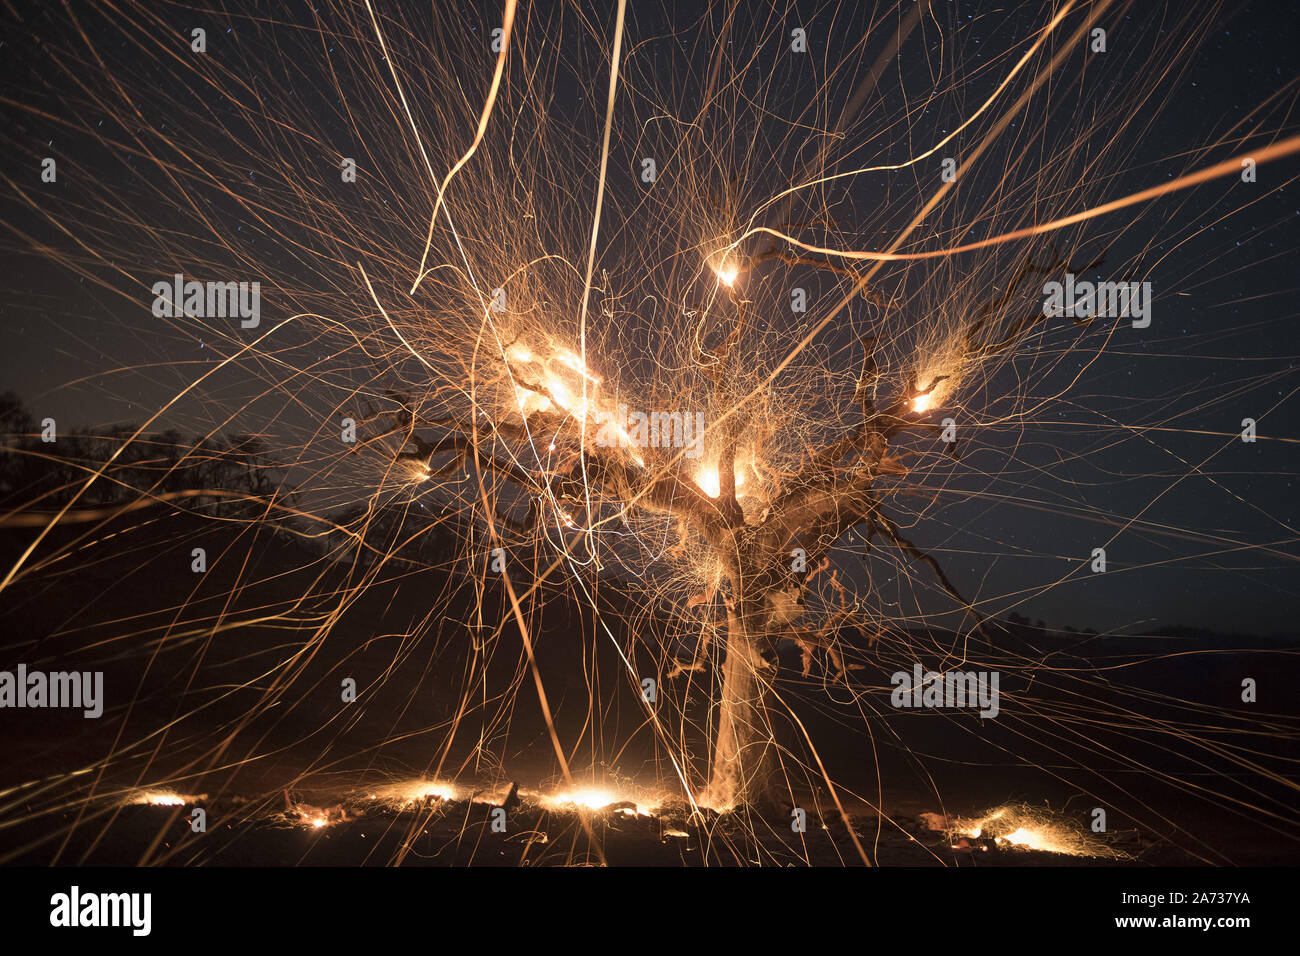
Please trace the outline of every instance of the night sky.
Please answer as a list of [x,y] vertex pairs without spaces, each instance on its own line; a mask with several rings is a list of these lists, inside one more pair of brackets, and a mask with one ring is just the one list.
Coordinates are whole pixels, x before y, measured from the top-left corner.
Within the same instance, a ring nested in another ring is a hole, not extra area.
[[[947,494],[909,531],[942,558],[957,584],[989,615],[1022,614],[1055,626],[1140,631],[1175,625],[1294,638],[1300,587],[1297,487],[1300,247],[1300,158],[1260,166],[1256,185],[1219,181],[1104,217],[1073,237],[1154,284],[1153,324],[1143,332],[1122,328],[1101,352],[1061,361],[1030,391],[1044,395],[1078,370],[1086,371],[1065,402],[990,433],[962,464],[945,472]],[[129,222],[112,234],[98,220],[128,208],[149,229],[186,228],[177,208],[161,201],[156,167],[131,149],[199,117],[219,125],[221,107],[203,74],[132,39],[146,17],[115,23],[110,11],[78,9],[75,25],[57,4],[5,4],[0,52],[4,72],[3,327],[2,387],[16,391],[36,417],[54,416],[65,429],[141,422],[213,362],[209,342],[155,329],[139,289],[130,292],[113,265],[135,271],[147,245],[121,249]],[[1300,30],[1292,3],[1206,5],[1201,45],[1134,129],[1142,130],[1090,196],[1114,199],[1295,133]],[[316,116],[312,129],[337,129],[337,104],[309,82],[313,69],[285,81],[294,60],[324,55],[305,33],[313,18],[307,9],[235,5],[227,11],[160,5],[149,17],[155,30],[174,30],[179,58],[191,23],[207,25],[210,58],[267,93],[293,85],[296,103],[276,114]],[[970,79],[963,93],[966,109],[989,93],[1004,68],[980,72],[982,50],[1018,50],[1044,17],[1034,4],[1009,15],[1002,4],[949,4],[928,31],[910,36],[882,87],[881,113],[899,116],[943,38],[958,45]],[[630,13],[627,47],[645,41],[636,70],[654,70],[662,49],[662,86],[689,107],[704,66],[716,19],[697,20],[692,2]],[[598,130],[606,80],[604,54],[588,32],[612,33],[612,4],[603,4],[587,25],[576,15],[555,22],[568,67],[554,82],[554,122]],[[1135,36],[1148,46],[1166,35],[1158,23],[1185,5],[1134,4],[1111,25],[1107,58],[1098,58],[1083,82],[1119,92],[1157,56],[1124,47]],[[844,197],[849,209],[869,209],[882,234],[898,228],[916,209],[917,182],[876,176],[852,182]],[[804,24],[828,62],[846,54],[869,20],[868,14],[817,3],[776,18]],[[217,201],[209,212],[225,219],[228,241],[262,249],[269,270],[311,285],[318,270]],[[157,100],[138,99],[139,117],[94,107],[94,97],[113,93],[93,70],[75,70],[85,88],[56,64],[67,49],[89,59],[82,30],[92,46],[137,95],[155,88]],[[207,391],[202,406],[184,402],[158,423],[190,432],[219,424],[248,397],[238,381]],[[773,77],[768,109],[779,110],[806,99],[816,70],[770,57],[756,68]],[[618,143],[609,184],[615,220],[634,205],[633,146]],[[916,143],[961,121],[961,104],[949,96],[907,118]],[[1052,150],[1071,140],[1073,129],[1106,130],[1104,112],[1089,114],[1091,126],[1063,109],[1039,120]],[[213,158],[239,164],[262,147],[235,121],[222,139],[205,140]],[[463,43],[480,45],[496,19],[495,4],[439,20],[463,23]],[[991,408],[1031,366],[1012,362],[984,387]],[[994,152],[964,187],[973,197],[994,190],[1002,160]],[[274,202],[258,168],[225,188]],[[882,595],[926,608],[942,604],[931,594],[896,596],[891,581],[872,578]],[[1111,569],[1102,576],[1086,572],[1091,548],[1106,545]],[[388,237],[408,255],[424,238],[419,225]],[[755,170],[751,196],[780,187],[772,170]],[[59,182],[40,183],[40,159],[59,157]],[[1245,417],[1258,421],[1258,442],[1231,440]],[[604,255],[615,262],[636,231],[616,233]],[[103,278],[117,293],[67,266],[65,255]],[[380,208],[382,188],[346,200]],[[935,297],[926,286],[906,293],[917,308]],[[382,138],[394,117],[375,117],[371,129]],[[417,33],[428,17],[413,9],[408,26]],[[908,80],[908,98],[888,89],[900,76]],[[465,83],[468,101],[479,97],[479,77]],[[170,276],[173,267],[158,263],[150,278]],[[1050,507],[1020,507],[1018,497]],[[258,87],[262,71],[276,84]]]

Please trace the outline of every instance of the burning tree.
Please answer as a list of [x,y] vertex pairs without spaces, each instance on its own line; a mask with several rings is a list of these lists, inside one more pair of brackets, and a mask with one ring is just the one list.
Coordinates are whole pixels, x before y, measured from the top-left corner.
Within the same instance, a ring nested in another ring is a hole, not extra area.
[[[957,189],[948,177],[916,208],[906,205],[846,222],[847,198],[826,199],[831,184],[914,168],[966,131],[977,140],[956,172],[970,197],[979,159],[1037,95],[1047,78],[1078,47],[1101,15],[1065,5],[1025,41],[1021,53],[979,106],[926,150],[906,149],[904,161],[864,167],[835,154],[874,134],[863,125],[861,92],[876,81],[872,73],[822,104],[834,134],[812,150],[793,122],[787,129],[720,81],[734,65],[721,53],[711,60],[707,89],[727,89],[691,123],[669,123],[663,68],[620,59],[625,22],[620,14],[605,63],[609,82],[603,124],[563,126],[562,138],[580,137],[594,190],[576,214],[590,231],[564,229],[574,151],[562,144],[530,80],[512,86],[507,66],[513,43],[527,51],[508,2],[495,73],[478,119],[476,138],[441,174],[422,161],[437,188],[414,283],[408,262],[375,256],[369,270],[383,269],[374,280],[363,261],[355,262],[374,311],[367,353],[387,391],[382,401],[367,392],[367,421],[382,423],[363,447],[385,449],[401,487],[434,482],[477,516],[483,534],[470,542],[485,571],[503,571],[519,628],[529,639],[504,556],[539,547],[595,610],[583,577],[614,563],[651,582],[650,592],[678,621],[700,623],[695,646],[669,663],[669,677],[712,671],[716,716],[706,785],[698,799],[716,808],[775,801],[777,747],[771,722],[778,643],[797,643],[806,675],[818,656],[842,678],[852,666],[839,638],[850,620],[886,627],[885,617],[865,614],[860,585],[834,559],[878,539],[895,548],[964,610],[967,630],[981,631],[981,619],[933,556],[918,548],[884,500],[894,492],[917,494],[922,476],[957,457],[953,414],[977,420],[985,409],[968,407],[967,394],[985,389],[1032,333],[1083,338],[1088,321],[1049,316],[1037,289],[1047,277],[1081,272],[1101,263],[1076,254],[1085,245],[1076,225],[1105,212],[1226,174],[1239,167],[1236,159],[1162,186],[1090,209],[1098,182],[1071,175],[1069,163],[1042,164],[1017,153],[996,168],[979,209],[942,205]],[[885,251],[857,252],[865,232],[897,236]],[[413,143],[442,141],[405,110]],[[946,244],[939,250],[913,234],[924,219]],[[828,283],[805,320],[810,275]],[[1025,242],[1050,235],[1052,252],[1025,257]],[[1115,115],[1106,143],[1120,142],[1132,116]],[[615,189],[614,164],[641,172]],[[960,272],[951,264],[961,253],[982,252]],[[899,19],[897,42],[918,22],[910,14]],[[397,72],[391,77],[400,102],[410,102]],[[977,220],[985,238],[963,244]]]
[[[1050,319],[1044,312],[1008,320],[1008,307],[1035,277],[1096,267],[1101,260],[1073,268],[1065,258],[1021,265],[1003,293],[975,312],[941,372],[908,369],[902,390],[881,394],[888,377],[876,364],[874,335],[861,336],[861,362],[854,382],[843,396],[853,410],[851,424],[823,426],[818,444],[780,447],[773,432],[795,427],[788,414],[775,413],[773,378],[753,373],[760,365],[744,351],[745,332],[754,320],[752,303],[739,292],[740,260],[730,251],[716,270],[717,308],[726,315],[731,329],[711,348],[696,340],[692,360],[669,382],[658,382],[657,394],[699,394],[708,409],[702,434],[692,434],[690,411],[627,412],[625,388],[597,374],[582,356],[523,325],[503,338],[496,326],[510,327],[510,321],[485,309],[483,337],[490,340],[470,414],[429,417],[409,395],[389,393],[399,409],[376,440],[400,435],[399,460],[413,463],[421,480],[444,480],[458,473],[473,474],[493,551],[550,538],[564,555],[599,555],[598,532],[616,522],[630,527],[638,514],[667,524],[677,540],[669,555],[704,554],[704,588],[687,599],[687,608],[721,604],[722,653],[711,653],[708,632],[692,660],[676,663],[671,675],[702,670],[709,661],[721,670],[709,782],[697,800],[711,808],[778,804],[771,713],[778,642],[792,639],[802,654],[805,677],[818,653],[841,678],[849,668],[838,645],[837,628],[851,615],[853,599],[831,564],[831,552],[857,528],[866,544],[877,536],[930,569],[939,585],[980,624],[980,615],[960,595],[937,560],[917,547],[882,507],[883,484],[910,474],[896,446],[905,432],[927,433],[955,457],[952,429],[935,422],[935,414],[969,368],[1013,348],[1028,328]],[[820,576],[835,597],[813,614],[806,599]],[[744,262],[743,272],[753,273],[766,263],[789,261],[771,249]],[[836,267],[797,256],[798,265]]]

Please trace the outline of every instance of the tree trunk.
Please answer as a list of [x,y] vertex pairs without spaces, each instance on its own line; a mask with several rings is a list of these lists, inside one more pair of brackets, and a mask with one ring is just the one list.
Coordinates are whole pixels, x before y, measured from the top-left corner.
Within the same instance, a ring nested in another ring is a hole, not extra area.
[[771,724],[769,719],[767,683],[757,669],[764,664],[756,644],[747,635],[741,619],[734,611],[729,611],[726,653],[710,784],[700,802],[720,811],[744,805],[756,806],[773,802],[775,752]]

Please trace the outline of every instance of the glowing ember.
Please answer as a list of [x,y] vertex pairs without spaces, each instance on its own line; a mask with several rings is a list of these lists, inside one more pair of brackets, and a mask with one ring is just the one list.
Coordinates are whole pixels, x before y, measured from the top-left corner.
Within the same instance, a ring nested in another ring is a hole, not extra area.
[[1005,815],[1007,810],[1003,809],[995,812],[972,825],[965,828],[965,833],[971,837],[979,837],[987,824],[1000,819]]
[[998,838],[999,842],[1004,842],[1032,849],[1069,854],[1076,853],[1076,850],[1055,840],[1050,833],[1035,829],[1021,827],[1011,833]]
[[573,804],[578,806],[596,810],[602,809],[612,803],[618,802],[618,798],[607,791],[593,790],[585,790],[567,794],[556,795],[553,799],[558,805],[566,805]]
[[738,269],[733,265],[720,267],[717,273],[718,277],[721,282],[729,287],[733,286],[735,281],[738,276]]
[[927,394],[923,394],[915,397],[912,402],[914,412],[923,413],[931,409],[933,405],[933,399],[931,395]]
[[595,789],[590,789],[541,797],[543,805],[551,809],[562,810],[575,809],[593,811],[600,811],[611,807],[614,812],[632,813],[638,815],[648,815],[651,808],[624,798],[610,791]]
[[557,354],[558,360],[563,364],[585,378],[592,383],[597,384],[601,382],[600,378],[591,374],[580,358],[580,357],[569,351],[562,351]]
[[418,779],[409,782],[396,784],[379,790],[378,797],[385,800],[396,801],[405,804],[419,802],[429,798],[435,798],[445,801],[457,800],[460,794],[455,786],[444,782]]
[[179,794],[171,790],[146,790],[131,795],[125,802],[129,805],[174,806],[182,806],[199,802],[205,798],[206,794],[194,795]]
[[[717,468],[706,468],[697,475],[696,482],[709,497],[716,498],[720,496],[721,492],[720,476]],[[737,471],[735,481],[736,493],[738,497],[742,494],[740,490],[745,483],[745,476],[743,471]]]
[[567,388],[558,379],[552,378],[547,381],[547,386],[555,402],[563,409],[568,410],[572,407],[573,401]]
[[355,815],[342,805],[324,808],[301,803],[289,806],[279,819],[291,824],[315,830],[319,830],[336,824],[343,823],[356,819]]
[[1023,806],[1006,806],[978,819],[964,819],[956,821],[951,831],[969,839],[982,838],[995,841],[999,847],[1043,851],[1074,856],[1087,856],[1123,860],[1128,854],[1096,838],[1085,829],[1046,809]]

